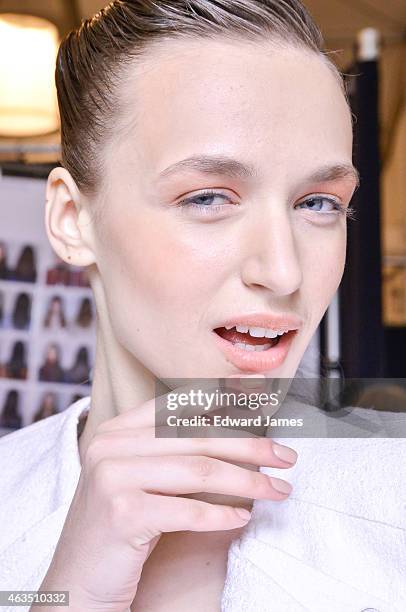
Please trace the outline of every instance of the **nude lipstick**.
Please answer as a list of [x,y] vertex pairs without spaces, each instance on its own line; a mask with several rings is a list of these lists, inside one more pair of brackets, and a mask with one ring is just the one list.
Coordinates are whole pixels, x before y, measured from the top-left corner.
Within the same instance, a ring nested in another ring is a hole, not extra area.
[[221,325],[213,329],[214,338],[218,347],[223,353],[228,361],[242,371],[257,373],[277,368],[284,362],[294,339],[303,324],[302,320],[295,315],[285,314],[252,313],[245,315],[238,315],[230,318]]

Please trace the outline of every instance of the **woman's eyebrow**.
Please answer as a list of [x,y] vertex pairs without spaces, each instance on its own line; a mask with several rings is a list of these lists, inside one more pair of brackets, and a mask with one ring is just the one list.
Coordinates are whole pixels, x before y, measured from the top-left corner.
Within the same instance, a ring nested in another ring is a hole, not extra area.
[[229,176],[233,178],[246,178],[257,177],[258,173],[254,166],[228,156],[220,155],[194,155],[176,162],[159,173],[158,178],[165,178],[183,170],[192,170],[203,173],[212,174],[220,174]]
[[327,182],[345,178],[354,178],[356,182],[356,187],[360,187],[360,176],[358,170],[352,164],[343,162],[324,166],[307,176],[305,180],[312,183]]
[[[190,170],[208,174],[224,175],[234,178],[239,178],[243,179],[259,177],[259,173],[255,166],[231,157],[222,155],[194,155],[174,163],[159,173],[158,180],[163,179],[183,170]],[[328,182],[344,178],[355,178],[356,186],[359,187],[360,179],[358,170],[350,163],[342,162],[324,166],[319,168],[303,179],[307,182]]]

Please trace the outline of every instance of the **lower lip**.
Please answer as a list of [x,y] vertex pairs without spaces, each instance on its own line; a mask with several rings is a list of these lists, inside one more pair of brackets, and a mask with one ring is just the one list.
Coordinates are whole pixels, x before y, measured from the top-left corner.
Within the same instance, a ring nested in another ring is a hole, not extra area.
[[274,369],[280,366],[286,358],[293,340],[298,330],[293,330],[282,335],[277,345],[264,351],[248,351],[235,346],[233,343],[226,340],[213,331],[217,344],[226,357],[226,359],[243,372],[252,372],[256,373]]

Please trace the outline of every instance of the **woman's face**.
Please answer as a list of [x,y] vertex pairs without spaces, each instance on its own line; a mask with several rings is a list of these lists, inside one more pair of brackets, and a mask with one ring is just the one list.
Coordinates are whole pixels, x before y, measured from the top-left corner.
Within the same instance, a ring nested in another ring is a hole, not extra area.
[[[104,288],[105,306],[118,341],[158,378],[209,377],[260,371],[272,377],[292,377],[342,277],[346,244],[346,217],[336,211],[337,203],[347,208],[357,183],[352,173],[323,172],[328,167],[352,163],[352,135],[351,116],[336,78],[320,58],[298,49],[275,50],[267,43],[196,41],[170,41],[151,51],[122,87],[121,95],[126,105],[122,126],[104,152],[107,185],[100,224],[95,227],[97,265]],[[273,368],[263,363],[256,368],[220,349],[214,329],[222,327],[231,319],[243,320],[246,314],[295,315],[301,324],[282,363]],[[191,156],[237,160],[233,165],[200,164],[172,167]],[[203,190],[213,190],[216,195],[202,196]]]

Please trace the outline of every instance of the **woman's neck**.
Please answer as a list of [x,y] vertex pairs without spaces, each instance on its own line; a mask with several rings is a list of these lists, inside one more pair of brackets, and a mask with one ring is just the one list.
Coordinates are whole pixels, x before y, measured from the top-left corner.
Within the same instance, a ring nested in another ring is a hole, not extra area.
[[96,338],[96,352],[93,370],[90,409],[83,431],[78,441],[81,466],[88,446],[94,435],[99,424],[140,405],[155,396],[155,377],[122,346],[118,343],[109,325],[101,325],[97,319]]

